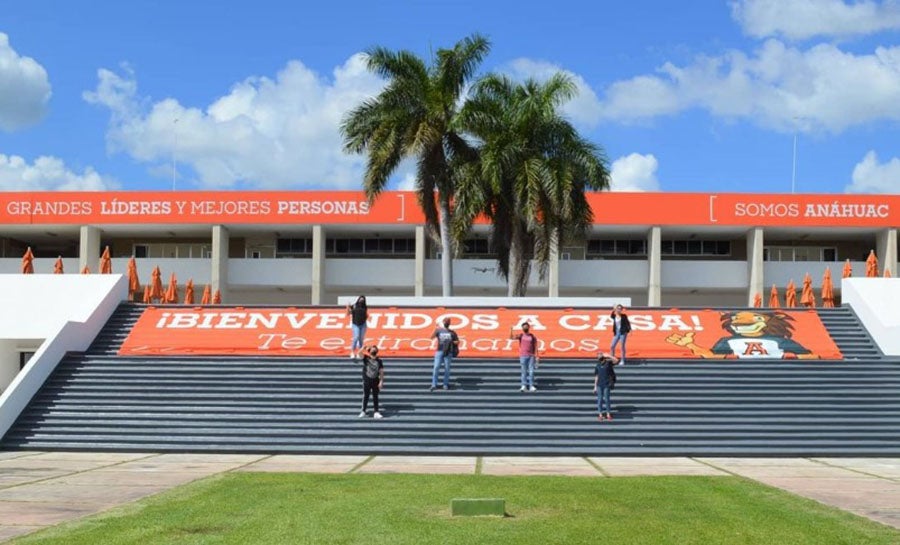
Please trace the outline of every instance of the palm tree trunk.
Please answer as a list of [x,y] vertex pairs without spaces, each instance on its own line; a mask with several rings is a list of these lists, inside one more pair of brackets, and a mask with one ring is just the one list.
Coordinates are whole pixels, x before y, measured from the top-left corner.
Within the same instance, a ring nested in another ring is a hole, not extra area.
[[525,241],[526,233],[524,228],[519,221],[513,221],[510,240],[508,286],[508,297],[524,297],[527,291],[528,277],[530,270],[529,263],[525,262]]
[[440,220],[441,258],[442,280],[442,297],[453,297],[452,258],[452,249],[450,227],[450,212],[449,199],[441,192],[440,199]]
[[521,251],[519,246],[516,242],[515,236],[511,241],[509,256],[508,297],[522,296],[518,293],[517,287],[520,283],[519,275],[520,275],[519,259],[521,258]]

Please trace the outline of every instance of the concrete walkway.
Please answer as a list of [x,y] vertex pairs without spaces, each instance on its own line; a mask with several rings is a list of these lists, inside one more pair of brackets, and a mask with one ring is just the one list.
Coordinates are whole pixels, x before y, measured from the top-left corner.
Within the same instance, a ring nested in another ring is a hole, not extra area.
[[900,529],[900,459],[754,458],[676,458],[482,457],[349,456],[169,454],[0,452],[0,541],[96,513],[161,492],[170,488],[219,473],[233,471],[282,472],[478,474],[501,475],[559,475],[594,477],[680,475],[734,475],[749,478],[892,526]]

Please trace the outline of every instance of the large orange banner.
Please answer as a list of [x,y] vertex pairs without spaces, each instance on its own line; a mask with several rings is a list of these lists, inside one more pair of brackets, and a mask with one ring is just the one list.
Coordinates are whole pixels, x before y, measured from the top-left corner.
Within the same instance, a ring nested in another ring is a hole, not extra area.
[[[386,191],[371,206],[361,191],[245,191],[223,192],[186,191],[182,192],[0,192],[0,224],[67,224],[71,225],[138,224],[340,224],[353,223],[422,225],[425,221],[414,192]],[[600,225],[628,225],[830,227],[893,227],[900,224],[900,195],[810,195],[719,193],[644,193],[590,192],[588,200],[594,212],[594,223]]]
[[[345,308],[221,308],[147,307],[118,352],[130,356],[155,355],[347,356],[351,340],[350,321]],[[437,324],[449,317],[460,338],[460,357],[487,358],[518,357],[518,342],[510,336],[527,320],[539,342],[539,355],[550,358],[592,358],[610,347],[613,321],[608,310],[564,309],[452,309],[389,308],[370,309],[366,342],[377,345],[384,357],[430,357],[436,345],[430,337]],[[837,359],[843,357],[816,313],[810,310],[744,310],[729,312],[672,309],[668,310],[636,310],[629,316],[633,331],[627,337],[628,358]]]

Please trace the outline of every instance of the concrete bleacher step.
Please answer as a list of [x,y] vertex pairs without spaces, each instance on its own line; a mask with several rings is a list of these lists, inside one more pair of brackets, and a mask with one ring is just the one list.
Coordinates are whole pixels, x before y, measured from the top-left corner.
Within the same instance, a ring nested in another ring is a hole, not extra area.
[[388,360],[386,387],[382,397],[385,420],[359,419],[360,367],[346,358],[317,360],[237,357],[121,357],[115,354],[144,307],[128,304],[120,308],[85,353],[68,354],[0,443],[3,449],[405,454],[603,455],[759,455],[900,456],[900,360],[884,357],[849,308],[820,309],[819,314],[846,358],[841,361],[743,361],[677,360],[635,361],[617,369],[620,381],[613,394],[614,422],[597,423],[591,360],[544,361],[537,372],[538,393],[520,393],[518,363],[512,360],[458,360],[453,367],[453,390],[430,392],[431,362],[426,360]]

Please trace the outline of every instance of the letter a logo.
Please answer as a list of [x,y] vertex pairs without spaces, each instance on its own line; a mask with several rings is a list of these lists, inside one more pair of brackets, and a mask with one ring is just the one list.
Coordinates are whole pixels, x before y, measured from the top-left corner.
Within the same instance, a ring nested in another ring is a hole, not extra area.
[[746,356],[759,355],[768,355],[768,353],[763,346],[763,342],[757,342],[747,341],[745,347],[744,354],[742,354]]

